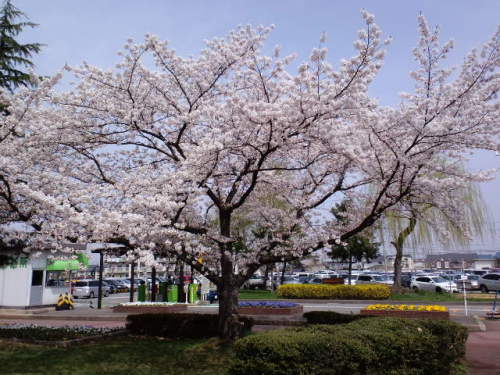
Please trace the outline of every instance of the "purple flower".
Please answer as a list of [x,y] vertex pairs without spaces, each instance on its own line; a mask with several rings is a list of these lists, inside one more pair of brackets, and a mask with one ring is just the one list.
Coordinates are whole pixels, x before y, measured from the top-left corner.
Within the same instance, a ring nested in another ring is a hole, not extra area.
[[252,307],[273,308],[290,308],[295,307],[300,305],[296,303],[287,302],[267,301],[241,301],[243,302],[239,302],[239,307]]

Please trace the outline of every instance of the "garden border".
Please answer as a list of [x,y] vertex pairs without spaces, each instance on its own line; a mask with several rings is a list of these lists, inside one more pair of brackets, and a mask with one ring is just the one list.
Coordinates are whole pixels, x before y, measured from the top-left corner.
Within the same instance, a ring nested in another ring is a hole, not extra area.
[[422,319],[445,320],[450,320],[450,315],[449,311],[429,311],[407,310],[369,310],[363,309],[359,311],[361,315],[367,315],[377,317],[398,317],[403,318]]

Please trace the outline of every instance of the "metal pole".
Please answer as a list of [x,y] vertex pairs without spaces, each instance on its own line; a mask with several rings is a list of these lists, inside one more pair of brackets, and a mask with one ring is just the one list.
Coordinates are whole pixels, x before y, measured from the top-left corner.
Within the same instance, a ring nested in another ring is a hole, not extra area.
[[129,300],[130,302],[134,302],[134,284],[135,280],[134,276],[135,272],[135,262],[132,262],[131,265],[131,270],[130,285]]
[[151,292],[151,301],[154,302],[156,301],[156,292],[157,294],[156,287],[156,267],[152,267],[151,277],[152,281]]
[[464,302],[465,316],[468,316],[468,312],[467,299],[465,283],[465,279],[462,279],[463,285]]
[[103,265],[103,257],[104,255],[101,249],[99,253],[100,255],[99,274],[98,296],[98,304],[97,308],[100,309],[101,309],[102,305],[102,293]]

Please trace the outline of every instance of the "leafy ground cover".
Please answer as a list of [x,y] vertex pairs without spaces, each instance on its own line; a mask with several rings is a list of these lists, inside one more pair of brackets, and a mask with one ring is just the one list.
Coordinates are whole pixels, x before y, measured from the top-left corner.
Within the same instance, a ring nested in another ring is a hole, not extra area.
[[65,348],[51,348],[38,345],[13,344],[0,343],[0,359],[2,375],[18,375],[22,374],[39,375],[45,374],[72,375],[161,375],[179,374],[188,375],[221,375],[227,373],[233,356],[231,348],[220,344],[217,339],[203,340],[173,340],[154,338],[124,337],[108,337],[96,342]]

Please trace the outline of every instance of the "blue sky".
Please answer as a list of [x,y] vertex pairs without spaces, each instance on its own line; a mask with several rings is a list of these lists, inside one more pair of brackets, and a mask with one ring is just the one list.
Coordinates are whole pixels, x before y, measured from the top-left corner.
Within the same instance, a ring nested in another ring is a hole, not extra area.
[[[440,25],[442,33],[442,40],[454,39],[456,46],[449,59],[449,64],[460,64],[464,56],[471,48],[478,47],[494,33],[500,21],[500,1],[473,0],[382,1],[338,0],[256,0],[252,1],[232,0],[217,1],[103,0],[70,1],[64,0],[40,1],[36,0],[13,0],[14,4],[28,15],[30,20],[39,24],[38,28],[22,33],[22,40],[47,44],[34,60],[38,74],[52,75],[66,64],[77,65],[84,61],[103,68],[112,68],[119,60],[117,53],[129,37],[140,41],[146,33],[151,33],[170,41],[172,46],[183,56],[196,55],[206,39],[224,35],[239,24],[268,25],[273,23],[276,27],[265,47],[270,51],[277,43],[283,47],[283,53],[298,52],[300,60],[308,56],[311,48],[317,46],[321,32],[327,32],[330,59],[334,64],[342,58],[353,55],[352,43],[362,23],[359,11],[363,8],[374,14],[385,35],[393,37],[393,42],[389,47],[383,70],[371,88],[371,94],[379,99],[381,103],[389,105],[397,103],[399,91],[412,91],[413,85],[407,74],[416,67],[411,52],[417,41],[416,17],[421,11],[432,25]],[[483,243],[476,239],[473,249],[500,250],[500,179],[481,185],[485,200],[496,222],[497,230],[496,240]],[[500,157],[482,153],[471,160],[470,168],[500,168]]]

